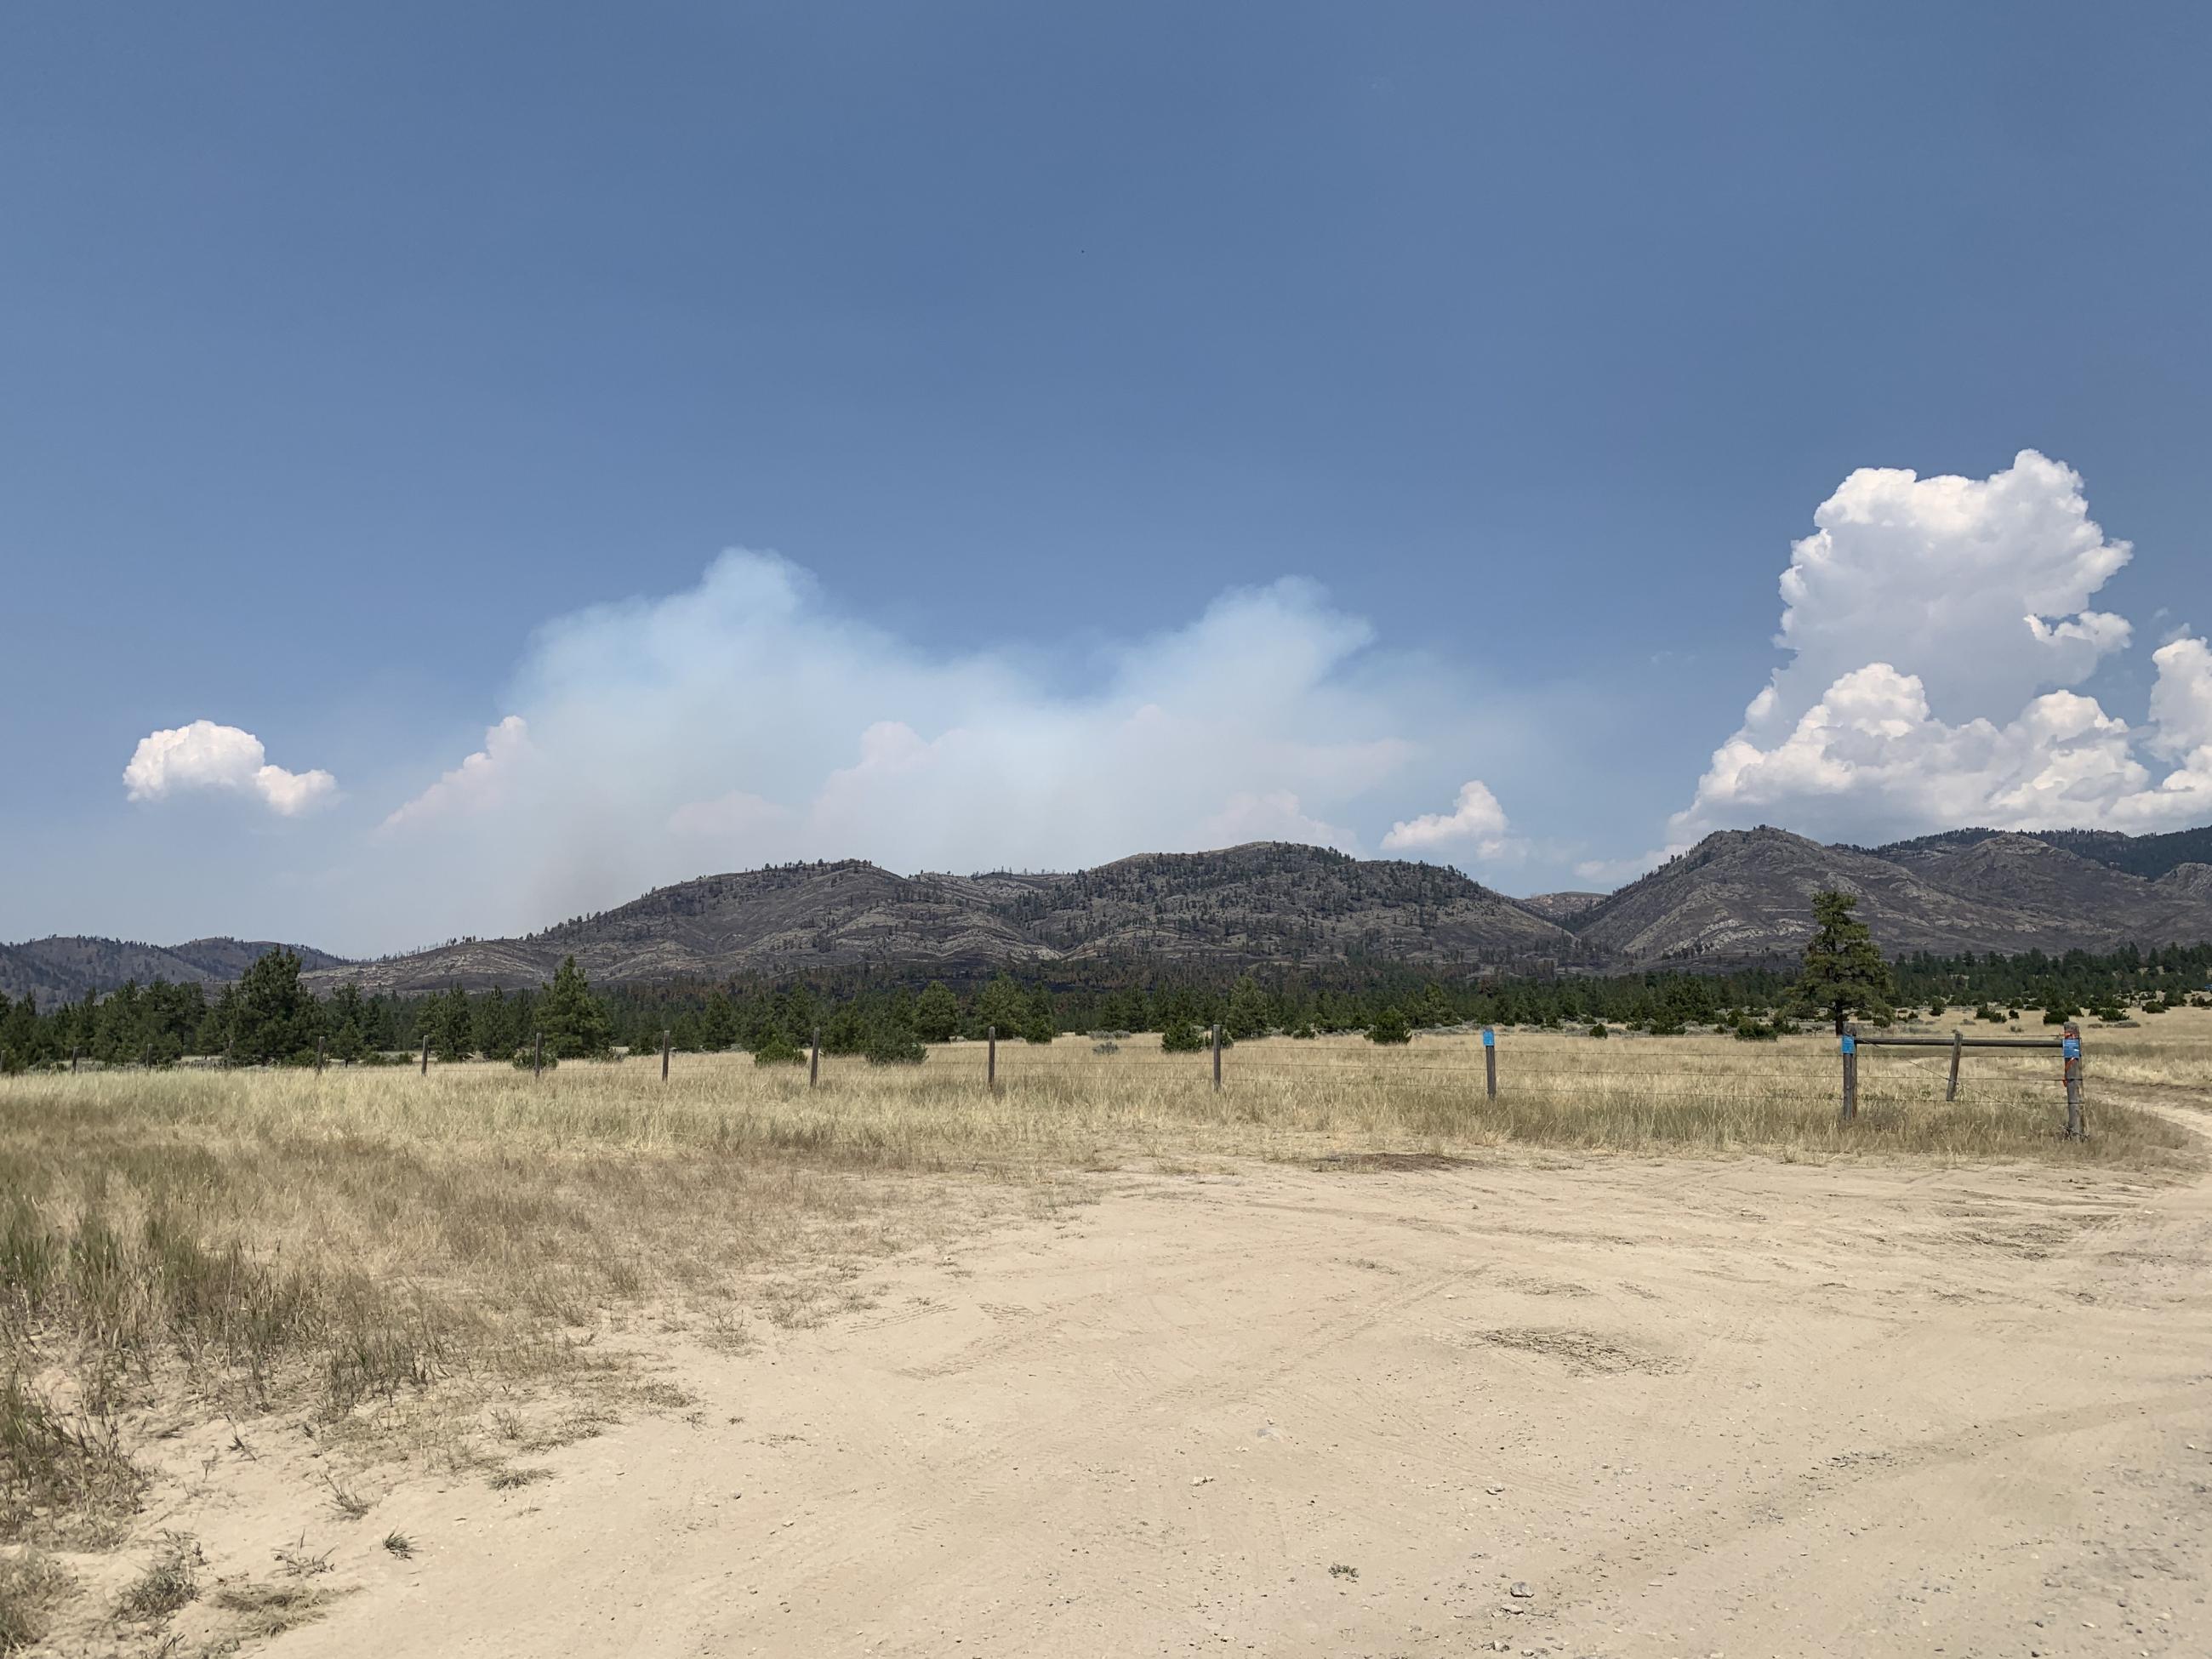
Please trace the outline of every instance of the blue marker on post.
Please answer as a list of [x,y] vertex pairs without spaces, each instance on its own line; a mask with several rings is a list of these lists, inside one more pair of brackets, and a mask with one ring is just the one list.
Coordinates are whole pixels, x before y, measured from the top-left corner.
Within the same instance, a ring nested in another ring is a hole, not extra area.
[[1847,1055],[1854,1054],[1856,1051],[1856,1036],[1845,1034],[1841,1039],[1841,1054]]

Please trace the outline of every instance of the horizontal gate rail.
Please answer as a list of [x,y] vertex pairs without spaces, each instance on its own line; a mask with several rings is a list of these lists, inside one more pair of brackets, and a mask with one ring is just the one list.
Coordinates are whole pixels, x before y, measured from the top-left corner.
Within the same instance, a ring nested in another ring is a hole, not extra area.
[[1959,1092],[1963,1051],[1968,1048],[2059,1050],[2063,1057],[2062,1073],[2065,1096],[2067,1139],[2079,1140],[2087,1135],[2082,1110],[2083,1052],[2079,1024],[2069,1019],[2055,1037],[1968,1037],[1960,1030],[1948,1038],[1921,1036],[1861,1036],[1855,1023],[1844,1024],[1839,1034],[1844,1081],[1840,1121],[1848,1125],[1856,1119],[1858,1102],[1858,1049],[1863,1047],[1922,1047],[1949,1049],[1951,1058],[1945,1100],[1954,1103]]
[[2003,1038],[1947,1037],[1920,1036],[1860,1036],[1856,1038],[1858,1047],[1890,1046],[1922,1046],[1950,1048],[1955,1046],[1968,1048],[2063,1049],[2065,1039],[2060,1036],[2044,1038],[2011,1037]]

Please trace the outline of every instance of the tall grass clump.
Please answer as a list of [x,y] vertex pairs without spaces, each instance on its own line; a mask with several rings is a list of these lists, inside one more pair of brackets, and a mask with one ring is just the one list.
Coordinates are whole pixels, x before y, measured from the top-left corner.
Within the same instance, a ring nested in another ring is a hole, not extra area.
[[71,1596],[76,1588],[76,1580],[67,1569],[35,1551],[27,1550],[0,1559],[0,1656],[11,1655],[34,1646],[49,1635],[52,1612]]
[[10,1369],[0,1382],[0,1543],[36,1542],[60,1547],[100,1548],[119,1539],[143,1489],[143,1477],[123,1449],[114,1420],[95,1413],[64,1413],[14,1369]]

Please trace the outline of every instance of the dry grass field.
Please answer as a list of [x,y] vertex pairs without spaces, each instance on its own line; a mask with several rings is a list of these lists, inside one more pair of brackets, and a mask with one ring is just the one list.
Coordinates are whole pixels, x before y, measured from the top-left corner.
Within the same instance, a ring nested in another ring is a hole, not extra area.
[[[1501,1033],[1499,1099],[1486,1101],[1478,1038],[1429,1035],[1395,1052],[1354,1040],[1249,1042],[1229,1049],[1218,1094],[1205,1057],[1162,1055],[1155,1038],[1000,1045],[995,1094],[977,1044],[939,1048],[918,1069],[826,1060],[821,1085],[743,1056],[678,1056],[665,1085],[655,1060],[564,1065],[539,1080],[503,1065],[293,1073],[90,1073],[0,1080],[0,1651],[201,1654],[272,1639],[335,1651],[449,1651],[453,1598],[491,1566],[440,1537],[425,1493],[477,1491],[512,1513],[593,1526],[559,1462],[640,1446],[697,1464],[703,1437],[754,1444],[745,1401],[771,1373],[840,1399],[888,1299],[939,1306],[914,1279],[990,1241],[1092,1239],[1088,1283],[1142,1300],[1158,1283],[1239,1326],[1232,1294],[1268,1254],[1287,1349],[1254,1339],[1221,1357],[1227,1377],[1287,1376],[1322,1338],[1295,1334],[1310,1300],[1407,1310],[1390,1260],[1272,1236],[1267,1212],[1355,1182],[1358,1234],[1428,1217],[1422,1283],[1471,1295],[1489,1246],[1451,1267],[1468,1173],[1565,1223],[1523,1280],[1583,1285],[1588,1261],[1646,1238],[1589,1230],[1609,1213],[1651,1211],[1653,1238],[1719,1188],[1757,1188],[1746,1261],[1804,1214],[1890,1244],[1883,1217],[1982,1183],[2066,1213],[2201,1191],[2201,1145],[2188,1125],[2212,1094],[2212,1013],[2190,1011],[2090,1033],[2089,1140],[2065,1142],[2055,1054],[1970,1054],[1960,1101],[1946,1105],[1940,1050],[1868,1051],[1858,1122],[1840,1127],[1833,1042]],[[866,1564],[877,1601],[805,1636],[765,1623],[756,1583],[725,1609],[652,1623],[663,1585],[626,1609],[623,1640],[477,1632],[477,1651],[1151,1651],[1185,1646],[1180,1613],[1108,1636],[1039,1613],[1020,1648],[939,1607],[944,1645],[884,1621],[925,1545],[893,1526]],[[1222,1626],[1239,1650],[1465,1651],[1407,1637],[1398,1607],[1347,1562],[1322,1588],[1384,1622],[1279,1624],[1258,1604]],[[1484,1364],[1544,1363],[1658,1388],[1691,1360],[1534,1316],[1489,1331]],[[965,1408],[1020,1414],[1065,1404],[1080,1459],[1079,1389],[1022,1401],[1019,1377],[969,1368]],[[1272,1195],[1249,1216],[1188,1211],[1188,1250],[1153,1221],[1217,1193]],[[1397,1410],[1388,1380],[1357,1367],[1346,1432]],[[385,1592],[434,1581],[414,1636],[394,1639]],[[926,1356],[901,1370],[902,1409],[943,1417]],[[1933,1258],[1960,1270],[2019,1219],[2008,1214]],[[951,1281],[988,1309],[1019,1299],[963,1277]],[[972,1518],[988,1533],[1020,1526],[1018,1481],[1003,1518]],[[855,1437],[888,1395],[848,1400]],[[1108,1214],[1133,1229],[1117,1247],[1099,1243]],[[1127,1310],[1097,1305],[1102,1343]],[[1115,1389],[1113,1354],[1084,1383]],[[1792,1318],[1786,1299],[1743,1320]],[[1359,1352],[1357,1322],[1329,1340]]]

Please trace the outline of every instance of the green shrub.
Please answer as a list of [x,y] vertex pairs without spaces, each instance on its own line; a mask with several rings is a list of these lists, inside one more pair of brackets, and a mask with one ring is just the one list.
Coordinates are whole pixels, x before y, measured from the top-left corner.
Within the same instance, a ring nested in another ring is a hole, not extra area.
[[1366,1033],[1369,1042],[1384,1045],[1402,1045],[1411,1042],[1412,1031],[1405,1013],[1395,1008],[1386,1008],[1376,1016]]
[[863,1050],[866,1060],[871,1066],[918,1065],[927,1060],[927,1049],[910,1030],[896,1025],[878,1025],[870,1035]]
[[807,1059],[807,1054],[793,1042],[784,1032],[778,1030],[770,1033],[754,1050],[754,1062],[757,1066],[783,1064],[796,1064]]
[[1162,1033],[1162,1048],[1168,1053],[1195,1053],[1204,1051],[1208,1046],[1208,1037],[1188,1020],[1174,1020],[1166,1025]]

